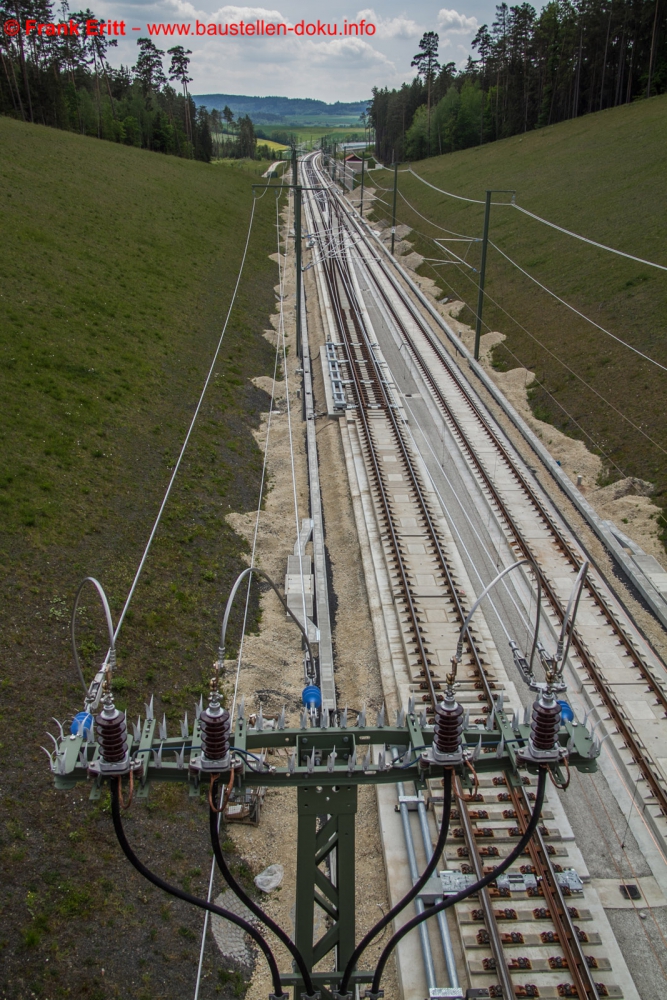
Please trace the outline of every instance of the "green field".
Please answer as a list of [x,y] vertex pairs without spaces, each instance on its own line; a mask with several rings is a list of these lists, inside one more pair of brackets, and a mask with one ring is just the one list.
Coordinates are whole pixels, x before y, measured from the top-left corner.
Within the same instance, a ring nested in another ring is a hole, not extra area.
[[282,143],[275,142],[269,139],[258,139],[257,142],[258,145],[266,145],[269,149],[277,151],[283,151],[289,147],[286,146]]
[[[296,136],[299,143],[308,148],[312,148],[318,144],[322,136],[329,136],[337,142],[348,141],[364,141],[364,129],[348,125],[342,126],[309,126],[289,125],[272,127],[265,125],[260,127],[270,137],[272,130],[286,132]],[[258,139],[258,143],[265,143],[264,139]]]
[[[415,163],[414,171],[441,189],[471,198],[484,199],[486,189],[514,189],[519,205],[585,237],[667,266],[666,231],[667,96],[661,96],[483,146]],[[667,400],[665,372],[640,358],[554,300],[489,247],[483,331],[500,330],[508,340],[493,353],[500,370],[524,365],[534,372],[537,380],[530,393],[535,414],[584,441],[604,458],[604,482],[628,475],[655,482],[657,503],[667,504]],[[602,327],[667,366],[667,273],[611,254],[556,232],[508,207],[492,207],[489,239],[527,272]],[[411,240],[426,258],[446,257],[431,238],[481,237],[484,207],[441,195],[406,172],[400,172],[399,191],[430,223],[416,215],[399,195],[398,219],[414,228]],[[420,271],[437,281],[445,294],[468,303],[460,318],[474,326],[478,273],[460,264],[423,263]],[[480,260],[480,243],[449,242],[445,245],[477,268]],[[378,204],[376,216],[388,220],[391,208]],[[392,175],[385,171],[381,183],[389,189]],[[509,200],[511,195],[497,194],[493,201]],[[390,203],[389,191],[377,193]]]
[[[2,814],[0,821],[1,909],[12,917],[0,926],[3,997],[151,998],[190,995],[196,969],[201,918],[184,905],[170,903],[133,875],[117,849],[105,803],[88,803],[87,791],[55,793],[42,750],[52,715],[64,720],[82,705],[67,635],[75,586],[88,573],[104,582],[116,618],[128,590],[201,390],[227,311],[247,232],[254,176],[245,170],[202,164],[1,118],[3,282],[0,298],[0,559]],[[243,566],[245,543],[225,524],[226,513],[256,508],[262,459],[251,432],[269,400],[248,378],[273,372],[273,351],[262,334],[274,309],[275,201],[259,202],[243,281],[211,385],[120,640],[118,700],[136,714],[154,689],[157,715],[174,721],[198,699],[216,652],[221,610],[232,580]],[[179,791],[159,789],[148,810],[131,810],[130,836],[146,837],[156,868],[199,894],[204,893],[210,861],[204,838],[195,835],[182,845],[183,830],[200,829],[206,813]],[[106,650],[96,603],[90,593],[79,626],[88,669]],[[207,953],[210,989],[227,981],[211,948]]]

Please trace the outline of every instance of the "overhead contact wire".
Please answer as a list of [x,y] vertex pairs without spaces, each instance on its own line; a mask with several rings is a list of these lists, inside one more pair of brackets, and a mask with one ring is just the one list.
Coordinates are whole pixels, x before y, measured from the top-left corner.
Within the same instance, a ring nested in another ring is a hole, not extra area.
[[[512,207],[535,220],[566,235],[602,250],[613,254],[667,272],[667,266],[622,251],[578,234],[541,217],[519,205],[514,201],[510,202],[491,202],[492,205],[500,207]],[[418,174],[410,167],[409,172],[421,182],[436,191],[448,197],[458,200],[476,204],[485,205],[485,201],[459,195],[437,187]]]
[[591,319],[543,284],[511,258],[495,244],[489,240],[489,244],[503,257],[518,270],[544,291],[581,318],[602,332],[641,357],[666,372],[667,372],[667,367],[644,353],[635,347],[609,331]]

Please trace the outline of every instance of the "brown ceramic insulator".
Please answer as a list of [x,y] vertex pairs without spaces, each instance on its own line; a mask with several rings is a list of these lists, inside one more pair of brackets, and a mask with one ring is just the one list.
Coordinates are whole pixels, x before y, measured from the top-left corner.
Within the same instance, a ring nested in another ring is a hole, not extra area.
[[228,754],[230,743],[229,736],[231,728],[231,720],[229,712],[224,709],[218,714],[212,714],[208,708],[201,713],[199,721],[202,738],[202,751],[207,760],[214,761],[223,760]]
[[100,713],[95,719],[101,758],[106,763],[121,763],[125,758],[127,751],[127,730],[125,714],[115,708],[111,717],[104,714],[106,710]]
[[464,710],[458,702],[446,700],[438,703],[435,708],[435,720],[434,743],[439,753],[456,754],[460,747]]
[[553,749],[558,739],[561,717],[561,707],[557,702],[550,706],[544,706],[537,699],[533,704],[531,731],[531,737],[534,748],[541,751],[549,751]]

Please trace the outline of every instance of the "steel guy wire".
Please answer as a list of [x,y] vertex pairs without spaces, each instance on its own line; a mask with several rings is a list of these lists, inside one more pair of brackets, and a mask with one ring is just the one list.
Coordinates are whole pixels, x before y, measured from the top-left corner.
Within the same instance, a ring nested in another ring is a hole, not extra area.
[[[447,247],[442,247],[437,239],[443,239],[443,242],[447,242],[442,238],[435,238],[424,233],[413,226],[409,226],[410,231],[416,233],[428,241],[434,243],[436,247],[440,250],[450,254],[467,267],[476,272],[478,270],[471,265],[464,259],[460,257]],[[478,238],[473,238],[461,237],[462,242],[481,242]],[[454,263],[454,260],[442,259],[440,263]],[[374,199],[389,207],[387,202],[380,198]],[[408,226],[408,223],[401,223],[397,218],[397,223]]]
[[[270,434],[273,412],[280,341],[280,333],[276,331],[276,351],[274,361],[274,369],[269,416],[267,423],[267,429],[257,512],[254,531],[250,565],[254,566],[260,516],[269,450]],[[236,704],[242,657],[250,595],[251,577],[249,577],[244,614],[235,681],[234,693],[231,713],[233,718]],[[277,251],[281,308],[284,283],[284,266],[281,266],[280,220],[278,206],[278,199],[276,199],[276,226],[278,250]],[[289,232],[289,226],[291,210],[291,204],[288,200],[287,232]]]
[[[622,477],[626,476],[625,471],[606,453],[604,449],[566,408],[531,371],[534,381],[549,397],[552,401],[582,433],[609,463],[619,472]],[[505,339],[502,346],[514,359],[519,366],[529,371],[525,364],[508,345]],[[447,286],[462,303],[472,309],[466,302],[464,298],[442,275],[438,275]],[[521,325],[515,318],[499,305],[489,296],[490,300],[494,302],[509,318],[519,326]],[[474,283],[457,265],[457,270],[468,280]],[[483,319],[481,324],[490,332],[490,325]]]
[[[452,193],[439,188],[426,180],[418,174],[410,167],[407,171],[420,181],[434,190],[447,196],[454,199],[470,203],[485,205],[485,200],[476,199],[463,196]],[[511,204],[508,202],[493,202],[490,204],[502,207],[507,207]]]
[[588,317],[555,293],[524,269],[489,239],[489,244],[503,257],[511,264],[543,290],[580,317],[616,341],[646,360],[667,372],[667,367],[650,357],[612,333]]
[[667,266],[662,265],[621,251],[585,237],[564,228],[554,223],[540,217],[515,203],[513,203],[513,207],[524,214],[558,231],[595,247],[612,253],[619,256],[659,269],[663,271],[667,271]]
[[[410,210],[433,227],[454,237],[464,241],[477,242],[481,241],[479,237],[467,237],[462,234],[447,229],[439,225],[426,217],[415,208],[397,186],[397,193],[408,206]],[[380,198],[375,194],[372,188],[370,196],[373,200],[377,200],[388,207],[392,207],[384,199]],[[376,189],[382,190],[383,192],[388,194],[392,193],[392,188],[383,188],[378,185]],[[425,237],[430,239],[433,237]]]
[[[627,253],[588,238],[560,226],[533,213],[519,205],[514,199],[510,202],[491,202],[492,205],[499,207],[511,207],[539,222],[564,234],[595,247],[630,260],[650,266],[663,271],[667,271],[667,266]],[[451,198],[471,203],[485,205],[484,200],[465,197],[439,188],[426,180],[418,174],[410,167],[409,172],[420,181],[433,189]]]
[[[500,207],[512,207],[535,220],[566,235],[608,252],[667,272],[667,266],[642,258],[627,253],[588,238],[569,230],[539,216],[522,207],[513,200],[509,202],[491,202],[492,205]],[[449,192],[439,188],[427,181],[409,167],[409,172],[421,182],[435,190],[449,197],[466,202],[485,205],[485,201],[466,197]]]
[[[255,214],[256,201],[253,199],[251,212],[246,239],[241,262],[232,296],[221,334],[201,393],[172,474],[162,501],[159,510],[119,618],[114,634],[114,641],[116,641],[131,601],[165,508],[201,407],[216,364],[236,298],[244,268]],[[107,663],[109,654],[108,652],[104,662]]]
[[667,455],[667,450],[654,440],[611,402],[607,399],[544,344],[519,321],[513,317],[497,302],[484,290],[484,296],[505,314],[545,351],[558,362],[580,382],[584,385],[623,419],[663,453]]
[[[580,430],[599,451],[604,458],[623,476],[627,475],[610,456],[605,451],[602,447],[590,434],[562,404],[544,385],[535,375],[534,380],[546,393],[550,398]],[[485,296],[495,305],[513,322],[521,328],[541,346],[543,346],[527,329],[485,291]],[[459,299],[466,305],[468,305],[462,295],[441,275],[438,276],[454,294]],[[462,275],[477,289],[477,286],[471,277],[462,270],[455,261],[443,261],[443,263],[452,263]],[[517,361],[520,366],[525,367],[523,363],[509,347],[504,342],[503,346],[512,356]],[[418,230],[413,228],[413,231],[427,239],[436,242],[433,238],[427,236]],[[490,328],[487,322],[483,320],[482,323],[490,332]],[[592,389],[584,380],[577,376],[586,386]],[[433,264],[427,261],[436,274]],[[384,204],[386,204],[382,199],[378,199]],[[468,307],[474,312],[473,307],[469,306]]]
[[397,192],[410,209],[412,211],[430,225],[439,230],[447,233],[456,238],[473,242],[480,242],[480,237],[466,237],[459,233],[447,229],[439,225],[426,217],[414,207],[397,187]]
[[[269,452],[271,425],[272,421],[280,343],[280,338],[277,332],[270,407],[268,417],[258,502],[252,544],[250,566],[254,566],[257,545],[258,533]],[[251,583],[251,577],[249,577],[235,678],[233,700],[230,714],[233,721],[235,711],[249,606]],[[200,987],[209,917],[208,910],[205,915],[201,941],[198,968],[195,986],[194,1000],[198,1000]],[[206,900],[211,901],[216,865],[215,857],[212,861]],[[281,273],[280,232],[278,209],[278,199],[276,199],[278,254],[279,275]],[[218,831],[221,823],[222,814],[218,815]],[[289,228],[289,215],[291,205],[288,209],[288,230]],[[279,280],[282,287],[282,277]]]
[[[552,400],[582,432],[600,452],[605,459],[625,477],[625,473],[600,445],[538,379],[534,375],[534,380],[549,396]],[[513,316],[485,290],[484,295],[514,323],[521,329],[533,340],[563,366],[567,368],[566,364],[556,355],[552,352],[519,321]],[[648,439],[652,443],[656,444],[628,418],[611,403],[602,396],[580,376],[568,368],[577,379],[607,404]],[[523,363],[504,341],[503,348],[508,351],[521,367],[526,367]],[[449,283],[445,282],[471,311],[475,312],[474,308],[464,300]],[[455,264],[461,275],[477,288],[476,283]],[[490,325],[483,319],[482,324],[490,331]]]

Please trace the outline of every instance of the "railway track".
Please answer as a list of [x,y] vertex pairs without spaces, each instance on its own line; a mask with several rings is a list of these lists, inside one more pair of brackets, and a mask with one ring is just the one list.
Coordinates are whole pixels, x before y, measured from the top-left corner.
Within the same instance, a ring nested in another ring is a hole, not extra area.
[[[350,404],[368,479],[383,556],[399,627],[402,658],[395,648],[394,662],[405,661],[406,671],[398,686],[423,706],[427,720],[442,688],[468,606],[468,587],[422,463],[408,435],[396,386],[388,375],[380,347],[368,322],[350,261],[345,218],[340,205],[318,192],[311,203],[328,300],[335,323],[340,364],[345,371]],[[583,886],[572,874],[581,856],[571,857],[554,824],[552,811],[543,810],[542,827],[509,885],[488,889],[455,909],[471,986],[487,988],[489,997],[622,997],[599,934],[579,927],[591,918]],[[475,794],[464,794],[460,785],[445,858],[453,878],[481,877],[487,861],[507,856],[525,828],[530,814],[531,786],[507,787],[504,774],[483,779]],[[489,642],[488,632],[477,626],[469,630],[456,693],[472,721],[482,727],[513,687]],[[505,506],[495,484],[482,477],[502,514]],[[413,336],[402,325],[407,345],[419,355]],[[432,803],[438,820],[438,788],[431,788]],[[516,524],[507,511],[506,528],[510,535]],[[557,593],[553,593],[554,613],[561,608]],[[458,419],[442,398],[453,422]]]
[[[562,621],[571,584],[586,557],[531,482],[529,476],[494,429],[431,328],[384,260],[369,257],[360,264],[396,333],[406,347],[415,366],[504,530],[508,543],[517,555],[528,557],[536,566],[554,625],[558,627]],[[667,692],[664,669],[650,651],[642,649],[601,580],[589,573],[573,642],[571,663],[582,685],[590,685],[599,700],[600,719],[605,711],[613,725],[607,728],[626,768],[635,767],[640,774],[629,773],[630,781],[644,780],[650,791],[644,798],[648,806],[658,806],[652,813],[653,825],[663,841],[667,840],[667,779],[636,728],[628,703],[643,720],[657,716],[661,723],[651,737],[661,743],[667,736]],[[352,232],[357,246],[366,235],[338,195],[334,195],[336,209],[329,209],[342,228]],[[591,650],[604,647],[604,666]],[[324,179],[313,169],[313,181]]]

